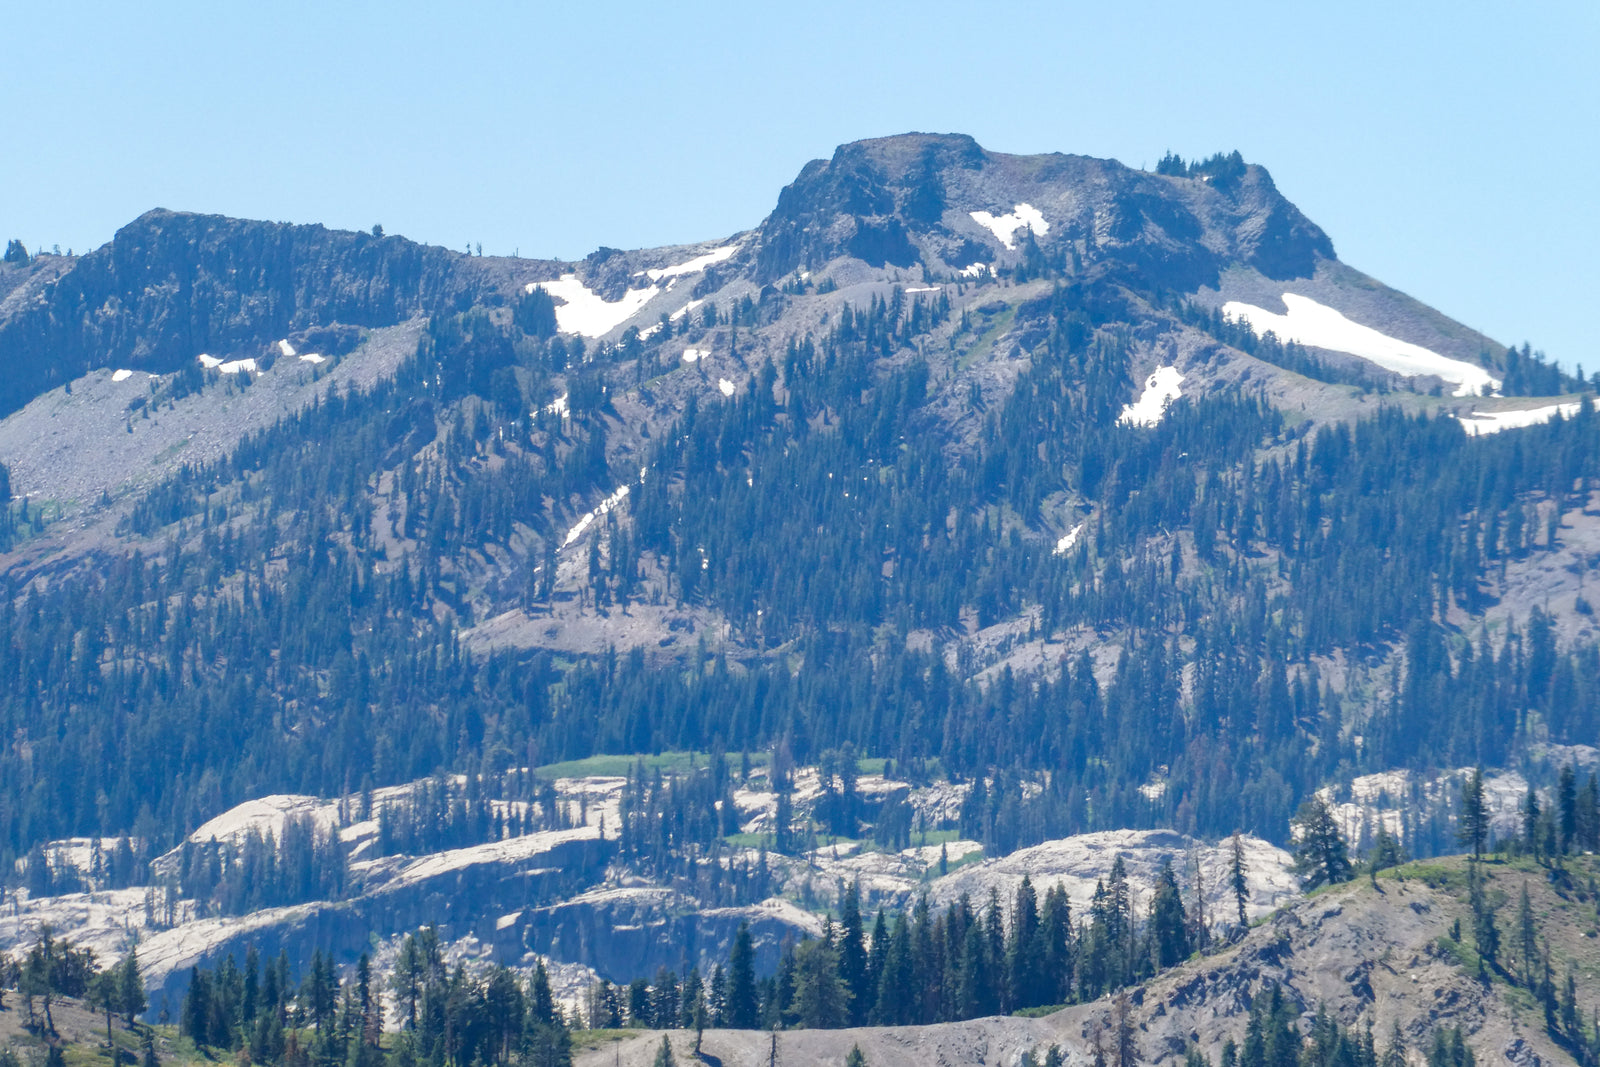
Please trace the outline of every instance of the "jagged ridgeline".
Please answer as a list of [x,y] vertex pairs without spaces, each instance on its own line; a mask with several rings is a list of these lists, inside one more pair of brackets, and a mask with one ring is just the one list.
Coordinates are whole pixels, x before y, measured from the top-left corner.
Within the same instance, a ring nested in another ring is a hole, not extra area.
[[[148,859],[238,801],[273,793],[351,794],[452,771],[497,784],[544,764],[608,753],[772,753],[777,767],[808,766],[846,748],[910,782],[972,782],[958,827],[995,854],[1075,832],[1160,825],[1215,838],[1241,828],[1283,842],[1296,804],[1323,784],[1367,770],[1510,764],[1530,743],[1589,744],[1597,735],[1599,663],[1582,593],[1538,594],[1536,573],[1562,573],[1600,466],[1600,424],[1579,380],[1487,340],[1350,269],[1259,167],[1220,159],[1151,174],[1084,157],[993,155],[966,138],[915,136],[851,145],[805,169],[761,226],[713,247],[597,253],[576,264],[459,255],[394,238],[154,211],[88,257],[25,256],[1,269],[1,452],[19,488],[0,613],[0,858],[14,861],[54,839],[124,835]],[[685,845],[727,839],[716,791],[684,787]],[[113,427],[72,454],[43,452],[45,417]],[[1562,395],[1534,409],[1483,394],[1538,389]],[[1283,336],[1245,325],[1237,304],[1286,324]],[[1439,826],[1414,829],[1413,849],[1451,841]]]

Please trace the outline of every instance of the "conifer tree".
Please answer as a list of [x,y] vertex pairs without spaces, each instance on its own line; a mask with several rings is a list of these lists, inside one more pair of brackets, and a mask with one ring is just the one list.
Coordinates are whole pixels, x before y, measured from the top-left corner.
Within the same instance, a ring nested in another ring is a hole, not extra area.
[[1560,852],[1564,855],[1570,853],[1578,836],[1578,816],[1576,770],[1573,764],[1569,764],[1560,771],[1557,789],[1557,811]]
[[1346,845],[1331,811],[1321,799],[1314,796],[1303,804],[1293,820],[1298,838],[1295,854],[1295,867],[1302,879],[1302,884],[1306,890],[1347,881],[1352,873]]
[[734,1029],[755,1029],[759,1023],[759,1010],[754,969],[753,946],[748,924],[742,922],[736,934],[729,962],[727,1006],[727,1025]]
[[1229,880],[1236,902],[1239,925],[1242,930],[1248,928],[1246,906],[1248,899],[1248,869],[1244,855],[1241,834],[1236,829],[1231,840],[1229,874]]
[[851,1000],[850,1018],[854,1025],[863,1025],[876,997],[868,988],[868,972],[863,923],[860,907],[859,881],[853,881],[845,890],[841,911],[841,932],[838,945],[838,975],[849,991]]
[[1164,862],[1158,876],[1150,907],[1149,934],[1154,965],[1158,970],[1173,966],[1189,956],[1188,923],[1170,859]]
[[1480,858],[1488,835],[1489,826],[1482,771],[1477,767],[1462,788],[1460,825],[1458,836],[1462,844],[1469,847],[1475,860]]
[[123,1014],[126,1026],[132,1029],[136,1017],[147,1009],[148,1003],[137,955],[137,947],[130,947],[128,953],[117,969],[117,992],[118,1010]]

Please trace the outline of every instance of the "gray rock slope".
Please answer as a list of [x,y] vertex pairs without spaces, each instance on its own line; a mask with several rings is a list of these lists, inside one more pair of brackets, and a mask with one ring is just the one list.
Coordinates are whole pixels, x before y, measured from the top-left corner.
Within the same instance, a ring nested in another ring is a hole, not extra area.
[[[1481,1064],[1559,1064],[1576,1062],[1546,1031],[1542,1012],[1502,978],[1479,979],[1471,952],[1452,937],[1455,922],[1471,927],[1458,860],[1380,880],[1377,890],[1362,880],[1315,895],[1255,926],[1241,942],[1215,955],[1200,957],[1128,992],[1124,1007],[1109,997],[1039,1018],[995,1017],[933,1026],[784,1032],[777,1037],[779,1064],[842,1063],[853,1045],[876,1067],[1016,1067],[1024,1053],[1059,1045],[1071,1065],[1088,1065],[1109,1040],[1118,1010],[1127,1011],[1141,1064],[1181,1064],[1187,1049],[1197,1048],[1218,1063],[1224,1040],[1243,1043],[1248,1007],[1270,982],[1303,1011],[1303,1029],[1320,1007],[1347,1027],[1372,1025],[1381,1049],[1397,1025],[1416,1059],[1431,1043],[1435,1028],[1460,1026]],[[1577,899],[1550,892],[1541,874],[1501,868],[1490,875],[1494,891],[1514,895],[1528,883],[1555,953],[1593,981],[1597,955],[1588,945],[1594,915]],[[759,1067],[770,1062],[771,1035],[757,1031],[706,1031],[703,1049],[707,1061],[727,1067]],[[581,1067],[647,1067],[659,1049],[662,1033],[644,1032],[635,1037],[586,1050],[574,1060]],[[667,1034],[682,1060],[693,1047],[694,1033]]]

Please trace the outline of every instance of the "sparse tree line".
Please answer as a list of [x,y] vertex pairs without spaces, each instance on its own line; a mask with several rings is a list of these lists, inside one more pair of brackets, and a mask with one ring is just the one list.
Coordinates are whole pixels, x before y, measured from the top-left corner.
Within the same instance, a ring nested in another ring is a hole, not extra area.
[[[1583,789],[1578,788],[1576,769],[1569,764],[1558,777],[1553,810],[1542,810],[1535,790],[1530,787],[1523,801],[1521,834],[1496,842],[1490,832],[1490,815],[1481,771],[1476,771],[1462,784],[1458,839],[1469,851],[1466,888],[1471,911],[1471,949],[1479,975],[1486,980],[1492,975],[1529,991],[1543,1009],[1547,1032],[1585,1067],[1600,1065],[1600,1005],[1593,1006],[1587,1020],[1577,1002],[1578,982],[1569,964],[1563,982],[1553,967],[1549,942],[1539,928],[1524,878],[1513,929],[1502,932],[1500,912],[1509,903],[1504,892],[1494,887],[1497,865],[1483,861],[1486,851],[1497,850],[1508,859],[1533,858],[1560,899],[1588,903],[1600,916],[1600,885],[1592,875],[1581,881],[1567,865],[1568,856],[1595,852],[1594,834],[1600,831],[1600,781],[1591,772]],[[1466,946],[1459,922],[1451,934],[1453,942]]]
[[[44,926],[32,946],[17,959],[0,955],[0,1008],[4,1008],[6,990],[14,990],[25,1011],[25,1027],[46,1040],[53,1063],[60,1061],[59,1037],[52,1008],[62,999],[80,1000],[86,1007],[104,1014],[107,1046],[113,1049],[113,1017],[121,1016],[125,1028],[133,1029],[148,1003],[135,947],[120,962],[103,969],[97,963],[94,952],[57,937],[51,927]],[[154,1067],[154,1054],[147,1039],[145,1043],[144,1067]]]
[[[181,1033],[202,1048],[239,1057],[242,1062],[281,1067],[413,1067],[417,1065],[563,1067],[571,1061],[570,1021],[553,998],[546,969],[540,963],[526,980],[502,966],[479,973],[448,964],[437,931],[431,927],[403,939],[386,982],[365,953],[342,979],[331,956],[315,950],[302,978],[293,980],[287,955],[263,965],[252,946],[241,968],[230,954],[216,969],[193,969],[177,1022]],[[385,991],[392,1010],[386,1031]]]

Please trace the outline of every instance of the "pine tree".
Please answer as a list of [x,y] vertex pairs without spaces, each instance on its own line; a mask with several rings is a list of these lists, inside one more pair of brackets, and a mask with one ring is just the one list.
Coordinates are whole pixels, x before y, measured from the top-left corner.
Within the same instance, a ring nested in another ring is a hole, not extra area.
[[878,985],[877,1001],[873,1015],[876,1024],[891,1026],[906,1025],[914,1021],[915,997],[913,982],[913,962],[910,931],[904,914],[898,916],[890,936]]
[[1367,866],[1371,882],[1376,887],[1376,876],[1380,871],[1397,867],[1406,861],[1405,853],[1398,840],[1380,823],[1370,849]]
[[1486,804],[1482,771],[1478,767],[1462,787],[1460,827],[1457,834],[1461,843],[1470,847],[1474,860],[1480,858],[1488,835],[1489,825],[1489,816]]
[[759,1005],[757,995],[751,934],[747,923],[741,923],[736,935],[729,961],[727,1007],[727,1026],[734,1029],[755,1029],[759,1024]]
[[1026,872],[1016,892],[1006,952],[1007,963],[1010,974],[1009,983],[1013,1008],[1026,1008],[1050,1003],[1043,957],[1043,943],[1036,893]]
[[1346,845],[1330,810],[1320,798],[1314,796],[1303,804],[1293,820],[1298,837],[1295,854],[1295,870],[1301,875],[1304,888],[1309,891],[1323,885],[1335,884],[1348,880],[1352,871]]
[[1400,1028],[1398,1018],[1394,1023],[1390,1037],[1378,1067],[1407,1067],[1408,1062],[1406,1045]]
[[1494,908],[1483,889],[1481,874],[1476,863],[1469,865],[1469,902],[1474,918],[1474,939],[1480,959],[1480,971],[1487,976],[1487,966],[1496,964],[1500,938]]
[[137,955],[137,947],[131,947],[127,955],[117,969],[117,992],[118,1010],[123,1014],[126,1026],[132,1029],[136,1017],[147,1009],[148,1003]]
[[1530,989],[1535,987],[1537,980],[1537,928],[1526,881],[1521,888],[1518,912],[1518,949],[1521,965],[1523,985]]
[[838,947],[825,938],[803,942],[795,951],[795,1010],[802,1025],[812,1029],[836,1028],[847,1025],[851,1022],[851,991],[839,972],[840,953]]
[[1563,855],[1570,853],[1578,836],[1578,816],[1576,770],[1573,765],[1569,764],[1560,771],[1557,789],[1557,812],[1560,850]]
[[1158,874],[1156,887],[1152,898],[1149,925],[1149,936],[1151,943],[1152,961],[1158,971],[1173,966],[1189,956],[1188,924],[1171,861],[1166,860]]
[[1235,897],[1239,925],[1242,930],[1248,928],[1246,906],[1248,899],[1248,882],[1247,878],[1248,868],[1244,856],[1241,833],[1236,830],[1231,838],[1229,881]]
[[875,991],[868,989],[868,972],[863,923],[859,898],[859,881],[854,881],[846,888],[841,911],[842,930],[838,946],[838,972],[851,994],[851,1019],[854,1025],[864,1025],[876,998]]

